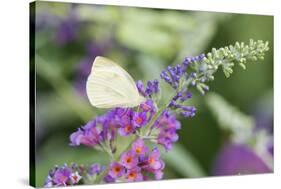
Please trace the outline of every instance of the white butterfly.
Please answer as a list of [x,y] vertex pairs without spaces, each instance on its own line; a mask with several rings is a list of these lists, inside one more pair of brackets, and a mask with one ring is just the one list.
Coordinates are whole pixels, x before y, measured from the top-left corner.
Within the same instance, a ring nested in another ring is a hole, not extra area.
[[90,103],[94,106],[98,108],[105,108],[124,107],[122,108],[130,107],[134,107],[140,104],[145,101],[144,97],[140,95],[133,79],[124,69],[112,61],[106,58],[99,56],[95,58],[90,75],[89,76],[86,85],[86,90]]

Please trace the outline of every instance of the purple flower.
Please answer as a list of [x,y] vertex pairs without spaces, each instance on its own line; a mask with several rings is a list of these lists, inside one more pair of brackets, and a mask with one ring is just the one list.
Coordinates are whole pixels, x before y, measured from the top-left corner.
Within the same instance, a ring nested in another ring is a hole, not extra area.
[[[205,56],[206,55],[202,54],[201,55],[193,57],[186,57],[182,63],[183,64],[177,64],[176,66],[172,67],[173,66],[168,66],[165,70],[161,72],[160,76],[161,78],[175,89],[176,89],[179,87],[179,83],[182,78],[187,76],[187,75],[186,71],[189,65],[194,62],[199,62],[203,60]],[[192,76],[193,75],[189,76],[192,77]]]
[[137,139],[132,145],[132,151],[139,156],[142,155],[142,156],[146,154],[149,150],[147,146],[145,146],[144,141],[141,139]]
[[140,80],[139,79],[136,83],[137,88],[140,94],[142,94],[145,98],[147,95],[145,91],[145,88],[143,82]]
[[187,118],[192,117],[194,117],[196,112],[196,108],[193,106],[182,106],[181,104],[180,109],[182,110],[181,115],[182,115]]
[[50,170],[49,174],[46,179],[45,182],[44,186],[46,187],[59,186],[74,185],[78,183],[80,181],[81,177],[78,172],[74,170],[66,165],[65,165],[61,167],[55,167],[54,169]]
[[244,174],[265,173],[269,173],[273,171],[264,163],[264,162],[255,152],[245,145],[239,144],[229,144],[224,146],[224,147],[221,151],[216,159],[213,171],[214,176],[215,175],[233,175]]
[[175,89],[177,89],[179,86],[179,82],[181,78],[184,74],[183,68],[182,65],[178,64],[177,65],[173,67],[169,66],[168,65],[167,69],[161,72],[160,77],[163,79]]
[[132,150],[125,152],[121,155],[120,162],[122,165],[128,169],[131,169],[137,166],[138,162],[138,160],[137,155],[133,152],[135,151],[130,151]]
[[127,121],[123,123],[123,124],[119,129],[119,131],[118,129],[120,135],[123,136],[127,136],[133,133],[134,133],[136,128],[135,128],[133,123],[131,121]]
[[159,81],[157,80],[152,80],[154,81],[149,81],[147,82],[147,86],[145,92],[148,96],[151,96],[153,94],[157,94],[159,91]]
[[166,151],[167,151],[171,150],[172,146],[173,143],[177,141],[179,137],[178,136],[176,132],[178,130],[181,128],[181,125],[179,121],[177,121],[175,116],[168,111],[165,111],[162,115],[156,122],[153,127],[157,129],[158,129],[157,143],[163,145]]
[[152,100],[150,99],[148,100],[144,103],[140,104],[140,109],[145,112],[155,113],[156,109]]
[[147,161],[148,165],[148,170],[152,171],[153,172],[158,171],[164,168],[164,162],[160,159],[160,155],[161,155],[158,149],[159,148],[154,148],[152,152],[148,155]]
[[102,133],[100,128],[98,128],[96,124],[96,120],[92,120],[89,122],[83,127],[77,131],[71,134],[70,139],[72,147],[73,146],[78,146],[81,144],[91,147],[93,147],[99,143],[100,143],[102,139],[101,134]]
[[90,167],[88,169],[88,173],[91,175],[99,174],[102,170],[101,166],[98,164],[94,164],[90,165]]
[[143,176],[141,172],[141,168],[137,167],[135,167],[132,169],[127,170],[126,177],[125,175],[126,181],[132,182],[135,181],[141,181],[143,180]]
[[[107,141],[111,142],[115,139],[117,131],[118,128],[121,127],[121,118],[119,117],[119,113],[117,109],[114,109],[109,111],[105,114],[97,117],[93,120],[89,121],[86,125],[81,128],[80,128],[75,132],[71,134],[70,139],[71,143],[70,145],[74,146],[78,146],[81,144],[91,147],[94,147],[102,142]],[[134,132],[128,128],[127,129],[125,124],[124,129],[126,132],[126,134],[130,134],[131,131]]]
[[110,169],[108,173],[104,178],[104,182],[115,182],[115,179],[123,180],[123,179],[130,182],[135,181],[149,180],[151,174],[153,174],[155,179],[161,179],[163,176],[163,171],[165,164],[161,158],[160,160],[160,153],[158,148],[154,148],[149,154],[149,150],[147,146],[145,146],[143,139],[138,139],[132,143],[132,148],[122,154],[119,162],[112,162],[110,165]]
[[125,173],[125,169],[120,163],[116,162],[112,162],[111,164],[110,162],[110,169],[108,173],[109,176],[113,178],[113,179],[118,178],[124,175]]
[[141,82],[140,80],[136,82],[136,85],[139,92],[141,94],[145,97],[150,97],[154,94],[157,94],[159,91],[159,82],[158,80],[148,81],[146,87],[146,89],[142,81]]
[[[196,108],[193,106],[186,106],[181,104],[186,101],[188,99],[192,97],[192,95],[189,91],[185,90],[178,92],[172,99],[169,104],[168,107],[174,110],[179,110],[181,111],[181,115],[188,118],[190,117],[194,117],[196,112]],[[179,101],[181,102],[178,102]]]
[[[151,173],[154,174],[155,179],[160,180],[158,179],[162,179],[164,173],[163,172],[164,167],[165,169],[165,164],[161,158],[160,160],[160,153],[158,149],[159,148],[154,148],[152,152],[145,157],[141,158],[142,162],[140,164],[143,171],[147,173]],[[148,180],[148,178],[144,177],[144,180]]]
[[146,112],[135,112],[133,116],[133,122],[135,127],[140,127],[144,126],[147,122],[147,117]]
[[111,183],[115,182],[115,179],[109,175],[106,175],[103,180],[107,183]]

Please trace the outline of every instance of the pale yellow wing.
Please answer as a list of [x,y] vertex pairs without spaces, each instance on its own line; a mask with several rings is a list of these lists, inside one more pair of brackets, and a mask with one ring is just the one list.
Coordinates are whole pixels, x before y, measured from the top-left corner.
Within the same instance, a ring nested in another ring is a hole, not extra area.
[[126,107],[132,107],[137,106],[145,100],[144,97],[140,96],[133,79],[124,69],[112,61],[106,58],[102,57],[96,57],[96,58],[93,64],[92,69],[87,81],[86,87],[87,95],[91,104],[96,107],[101,108]]

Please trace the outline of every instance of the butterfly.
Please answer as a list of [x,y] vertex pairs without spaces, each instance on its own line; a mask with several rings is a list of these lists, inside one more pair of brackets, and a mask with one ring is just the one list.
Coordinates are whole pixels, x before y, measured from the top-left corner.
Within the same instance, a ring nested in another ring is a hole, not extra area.
[[110,108],[119,107],[126,108],[133,107],[137,106],[145,101],[145,98],[139,94],[139,93],[133,78],[124,69],[114,62],[104,57],[98,56],[94,60],[90,75],[87,80],[86,86],[86,90],[88,98],[90,102],[94,107],[101,108]]

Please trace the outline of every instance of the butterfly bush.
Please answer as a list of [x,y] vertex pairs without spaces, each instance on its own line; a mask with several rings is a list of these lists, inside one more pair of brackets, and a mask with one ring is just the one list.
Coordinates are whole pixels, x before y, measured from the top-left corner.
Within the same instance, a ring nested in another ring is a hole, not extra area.
[[[196,113],[196,108],[188,102],[193,97],[189,89],[196,88],[203,96],[209,89],[207,82],[214,80],[214,75],[220,67],[227,78],[233,73],[233,67],[238,64],[245,70],[247,62],[252,61],[263,60],[265,53],[269,48],[267,42],[250,40],[249,44],[239,43],[218,49],[212,49],[211,52],[192,57],[187,57],[179,64],[169,66],[160,73],[160,80],[157,79],[145,82],[137,81],[136,86],[140,94],[147,100],[134,108],[124,108],[118,107],[110,110],[104,114],[98,116],[79,128],[70,135],[70,145],[75,147],[83,145],[89,148],[104,152],[108,155],[108,165],[100,165],[95,163],[91,165],[79,165],[74,164],[70,166],[65,165],[52,169],[46,179],[45,183],[45,187],[58,186],[75,185],[81,183],[91,184],[96,183],[130,182],[148,180],[158,180],[164,177],[165,162],[161,158],[161,153],[168,153],[179,139],[177,132],[181,129],[181,124],[176,115],[186,118],[190,118],[194,117]],[[158,103],[161,96],[160,82],[169,85],[173,91],[168,101],[163,104]],[[120,150],[119,140],[125,137],[127,147]]]

